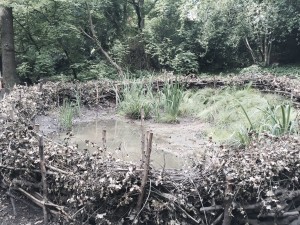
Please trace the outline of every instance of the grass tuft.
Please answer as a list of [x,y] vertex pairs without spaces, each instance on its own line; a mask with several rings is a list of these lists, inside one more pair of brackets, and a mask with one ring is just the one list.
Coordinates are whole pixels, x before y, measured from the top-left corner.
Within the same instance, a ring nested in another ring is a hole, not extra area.
[[129,85],[125,85],[122,94],[122,98],[119,103],[119,109],[121,113],[125,114],[128,118],[135,119],[140,119],[141,110],[143,107],[145,115],[145,119],[149,118],[151,117],[151,113],[153,106],[152,107],[153,101],[153,94],[151,89],[151,85],[145,84],[142,82],[133,82],[135,83]]

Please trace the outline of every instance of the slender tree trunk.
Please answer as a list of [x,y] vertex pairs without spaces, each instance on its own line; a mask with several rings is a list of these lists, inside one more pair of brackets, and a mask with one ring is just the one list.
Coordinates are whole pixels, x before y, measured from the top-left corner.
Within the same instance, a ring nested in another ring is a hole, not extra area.
[[13,21],[12,8],[6,7],[0,7],[1,29],[1,38],[2,60],[2,71],[4,86],[7,90],[13,87],[19,81],[16,72],[15,50],[14,45],[14,40]]
[[244,40],[247,48],[248,48],[249,51],[252,57],[254,63],[256,64],[257,63],[257,59],[256,58],[253,50],[250,45],[247,36]]
[[138,1],[132,0],[131,4],[132,4],[136,13],[137,19],[137,23],[139,31],[141,32],[144,28],[145,23],[144,18],[144,0],[136,0]]
[[266,35],[265,37],[264,44],[264,66],[270,66],[270,61],[272,46],[272,42],[271,37]]
[[270,43],[268,45],[267,62],[267,66],[270,66],[271,58],[272,45],[272,41],[270,41]]

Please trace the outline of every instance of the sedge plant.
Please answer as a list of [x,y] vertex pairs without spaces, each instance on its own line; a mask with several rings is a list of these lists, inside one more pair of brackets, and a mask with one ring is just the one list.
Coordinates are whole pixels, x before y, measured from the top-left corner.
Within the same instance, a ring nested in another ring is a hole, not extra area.
[[79,116],[81,111],[81,99],[80,95],[78,91],[76,91],[75,96],[75,102],[71,102],[69,99],[65,99],[63,100],[63,104],[60,108],[59,113],[59,120],[60,126],[64,129],[70,130],[72,128],[73,120],[75,116]]

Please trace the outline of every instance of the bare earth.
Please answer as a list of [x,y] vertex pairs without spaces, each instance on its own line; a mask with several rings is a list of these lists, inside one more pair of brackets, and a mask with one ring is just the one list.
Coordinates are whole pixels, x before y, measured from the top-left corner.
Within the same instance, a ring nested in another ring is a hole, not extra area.
[[34,225],[43,224],[43,217],[42,210],[34,206],[30,203],[25,204],[23,201],[18,200],[15,202],[16,210],[17,215],[15,217],[13,213],[13,208],[10,200],[5,193],[5,192],[0,186],[0,225]]

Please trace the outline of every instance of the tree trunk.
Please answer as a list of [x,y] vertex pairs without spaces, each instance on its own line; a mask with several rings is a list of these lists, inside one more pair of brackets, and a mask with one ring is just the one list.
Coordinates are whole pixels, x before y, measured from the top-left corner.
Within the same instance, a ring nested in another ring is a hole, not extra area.
[[132,0],[131,4],[132,4],[136,13],[137,19],[137,23],[139,31],[142,32],[144,28],[144,0],[137,0],[139,1]]
[[19,81],[16,72],[15,50],[14,47],[14,40],[13,21],[12,8],[6,7],[0,7],[1,29],[1,38],[2,60],[2,72],[4,85],[5,89],[10,89]]
[[252,57],[254,64],[258,63],[257,62],[255,55],[251,47],[247,38],[247,36],[244,40],[247,48],[249,51]]

